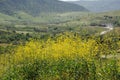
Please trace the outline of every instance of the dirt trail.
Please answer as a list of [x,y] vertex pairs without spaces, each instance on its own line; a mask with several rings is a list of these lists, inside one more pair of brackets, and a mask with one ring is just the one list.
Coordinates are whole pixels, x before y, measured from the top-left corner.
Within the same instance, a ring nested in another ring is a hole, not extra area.
[[103,35],[113,30],[113,25],[111,24],[106,24],[106,27],[104,27],[108,30],[105,31],[103,31],[99,34],[102,35]]
[[[114,29],[112,24],[106,24],[106,27],[104,28],[108,29],[106,31],[102,31],[100,34],[100,35],[104,35],[109,32],[113,30]],[[109,54],[111,55],[101,55],[101,58],[115,58],[120,59],[120,50],[117,51],[119,52],[115,55]]]

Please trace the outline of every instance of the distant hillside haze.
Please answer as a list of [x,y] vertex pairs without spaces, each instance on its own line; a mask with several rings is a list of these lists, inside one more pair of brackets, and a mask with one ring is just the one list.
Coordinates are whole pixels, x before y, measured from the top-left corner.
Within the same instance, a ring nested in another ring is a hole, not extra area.
[[[77,4],[84,6],[86,8],[89,10],[93,12],[106,12],[106,11],[114,11],[114,10],[120,10],[120,0],[80,0],[80,1],[75,1],[74,3]],[[73,2],[72,3],[73,3]]]
[[88,11],[87,9],[81,6],[74,4],[60,1],[56,0],[0,0],[0,13],[3,13],[8,15],[12,15],[16,12],[21,11],[29,14],[32,15],[36,16],[40,14],[40,13],[47,12],[66,12],[81,11]]

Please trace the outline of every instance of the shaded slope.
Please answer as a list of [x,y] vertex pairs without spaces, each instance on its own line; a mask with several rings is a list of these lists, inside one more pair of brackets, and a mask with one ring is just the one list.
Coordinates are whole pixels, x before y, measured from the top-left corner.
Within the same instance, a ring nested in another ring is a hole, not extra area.
[[77,4],[68,3],[55,0],[1,0],[0,3],[0,12],[6,14],[11,15],[18,11],[22,11],[32,15],[38,15],[42,12],[64,12],[79,11],[86,11],[88,10],[84,8],[84,7],[76,5]]

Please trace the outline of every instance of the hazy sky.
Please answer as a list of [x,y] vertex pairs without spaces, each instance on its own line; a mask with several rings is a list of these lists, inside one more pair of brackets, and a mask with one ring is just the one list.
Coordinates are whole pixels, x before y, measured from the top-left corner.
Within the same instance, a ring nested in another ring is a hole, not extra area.
[[[81,1],[79,0],[59,0],[62,1]],[[80,0],[83,1],[99,1],[97,0]]]
[[59,0],[62,1],[81,1],[79,0]]

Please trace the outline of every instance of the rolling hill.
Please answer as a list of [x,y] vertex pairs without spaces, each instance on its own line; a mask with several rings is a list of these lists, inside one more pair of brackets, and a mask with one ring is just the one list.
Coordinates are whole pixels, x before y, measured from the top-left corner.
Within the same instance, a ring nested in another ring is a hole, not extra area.
[[[93,12],[106,12],[106,11],[115,11],[115,10],[120,10],[120,0],[80,0],[80,1],[75,1],[74,3],[77,4],[84,6],[86,8],[89,10]],[[72,3],[73,3],[73,2]]]
[[38,16],[40,13],[44,13],[45,11],[45,13],[54,12],[61,12],[59,13],[66,12],[81,11],[88,11],[87,9],[81,6],[74,4],[60,1],[56,0],[0,0],[0,13],[3,13],[8,15],[12,15],[19,11],[21,11],[34,16]]

